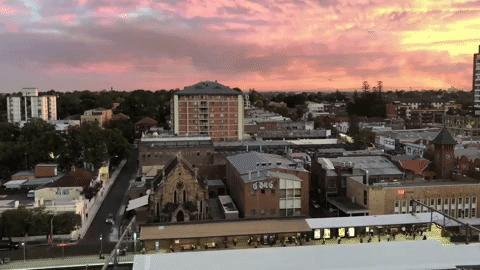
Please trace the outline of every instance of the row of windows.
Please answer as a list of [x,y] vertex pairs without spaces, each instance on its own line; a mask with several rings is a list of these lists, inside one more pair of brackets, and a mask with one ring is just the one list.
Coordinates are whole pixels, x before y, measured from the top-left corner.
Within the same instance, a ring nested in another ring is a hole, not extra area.
[[[441,211],[454,217],[463,218],[476,218],[476,197],[459,197],[457,198],[434,198],[419,200],[420,202],[425,204],[439,211]],[[394,201],[394,213],[405,213],[413,211],[413,207],[408,200],[403,200],[399,201]],[[422,212],[429,212],[429,209],[420,205],[417,205],[415,210],[417,213]]]
[[[257,212],[258,214],[258,216],[263,216],[267,214],[267,210],[270,215],[275,215],[277,214],[277,210],[273,208],[269,210],[261,209],[258,212],[257,209],[251,209],[250,213],[252,217],[253,216],[257,216]],[[294,209],[289,209],[279,210],[279,215],[282,216],[296,216],[301,215],[301,210],[300,208],[296,208]]]
[[[477,199],[474,195],[473,197],[469,197],[447,198],[434,198],[418,200],[421,202],[432,207],[438,206],[449,205],[463,205],[461,204],[469,205],[470,203],[475,204]],[[401,202],[403,208],[407,205],[407,200],[403,200]],[[395,207],[399,207],[400,201],[395,201]]]

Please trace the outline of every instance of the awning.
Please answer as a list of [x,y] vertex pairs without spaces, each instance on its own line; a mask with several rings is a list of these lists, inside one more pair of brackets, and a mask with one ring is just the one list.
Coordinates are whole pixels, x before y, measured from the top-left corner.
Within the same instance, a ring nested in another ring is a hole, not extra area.
[[126,212],[127,211],[128,211],[142,207],[148,205],[149,201],[149,195],[147,195],[131,200],[129,200],[127,208]]

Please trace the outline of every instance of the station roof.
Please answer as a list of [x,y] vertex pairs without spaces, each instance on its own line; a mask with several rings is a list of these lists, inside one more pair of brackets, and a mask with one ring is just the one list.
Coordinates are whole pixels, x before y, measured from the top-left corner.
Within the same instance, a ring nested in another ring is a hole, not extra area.
[[220,269],[238,270],[249,269],[272,269],[279,270],[302,269],[332,269],[343,270],[347,269],[370,270],[377,270],[390,269],[394,270],[407,269],[417,270],[422,269],[460,269],[459,266],[480,266],[480,258],[478,254],[480,244],[460,245],[443,245],[439,242],[434,240],[405,241],[356,244],[299,246],[295,247],[281,247],[250,249],[233,249],[212,251],[168,253],[163,254],[141,255],[135,256],[133,270],[144,270],[157,269],[160,265],[164,269],[186,270],[191,269],[203,270]]
[[189,238],[204,238],[213,237],[234,236],[286,233],[307,232],[311,230],[305,219],[265,219],[263,220],[248,220],[225,222],[217,222],[190,224],[179,224],[147,226],[142,226],[140,232],[140,240],[182,239]]

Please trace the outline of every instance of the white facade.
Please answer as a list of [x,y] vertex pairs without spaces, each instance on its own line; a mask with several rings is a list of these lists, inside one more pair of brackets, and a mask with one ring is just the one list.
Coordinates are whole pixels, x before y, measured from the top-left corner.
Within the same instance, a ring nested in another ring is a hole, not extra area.
[[473,84],[474,102],[473,101],[474,107],[474,113],[476,116],[480,116],[480,45],[479,47],[479,53],[475,54],[474,57]]
[[329,104],[312,102],[307,102],[307,111],[305,114],[306,119],[310,114],[313,118],[320,116],[327,115],[329,115],[328,108]]
[[57,120],[57,111],[56,96],[39,96],[38,89],[34,88],[23,88],[22,91],[22,96],[11,96],[7,97],[7,115],[9,123],[18,123],[27,122],[33,118],[39,118],[48,121]]

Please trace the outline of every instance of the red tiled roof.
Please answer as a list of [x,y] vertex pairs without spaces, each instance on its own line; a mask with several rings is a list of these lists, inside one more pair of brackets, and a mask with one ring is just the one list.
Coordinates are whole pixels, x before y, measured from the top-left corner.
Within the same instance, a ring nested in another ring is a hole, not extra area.
[[83,187],[85,188],[89,186],[91,181],[94,179],[94,174],[90,171],[84,169],[78,168],[77,168],[73,171],[71,171],[66,174],[62,177],[58,179],[58,180],[47,185],[49,187]]
[[425,159],[417,159],[415,160],[403,160],[399,161],[400,164],[403,169],[413,172],[416,175],[422,175],[424,170],[427,168],[430,163],[430,161]]
[[149,117],[145,117],[140,120],[136,122],[136,125],[156,125],[159,123],[156,120]]

